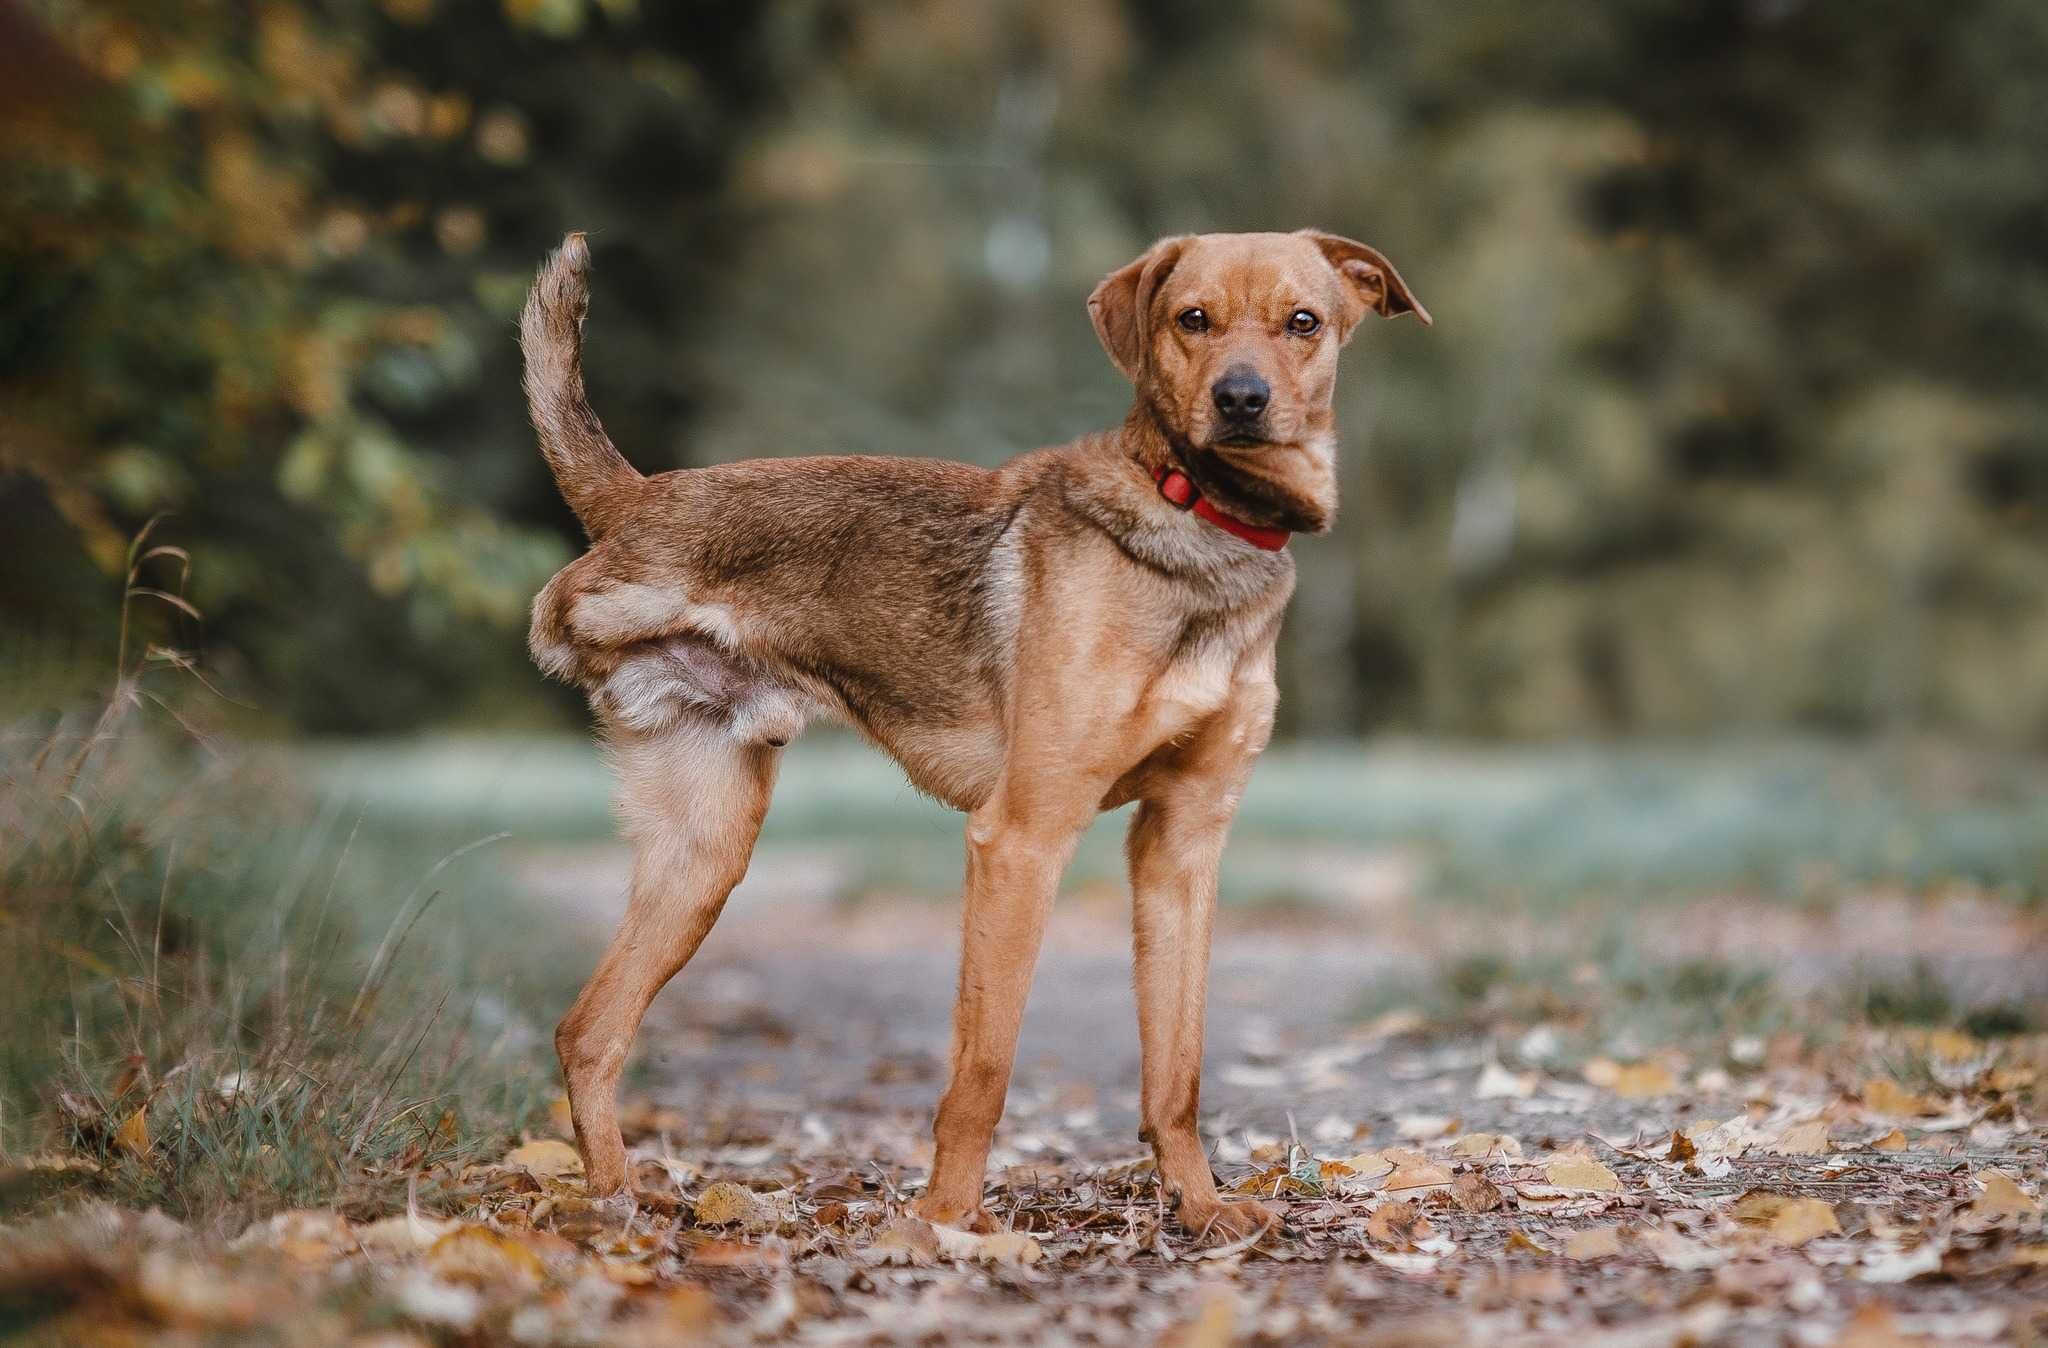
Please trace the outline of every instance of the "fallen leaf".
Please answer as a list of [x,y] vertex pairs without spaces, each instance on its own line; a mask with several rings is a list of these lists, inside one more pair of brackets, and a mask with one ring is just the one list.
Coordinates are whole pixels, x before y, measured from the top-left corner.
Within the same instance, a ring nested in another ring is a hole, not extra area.
[[1874,1140],[1869,1145],[1876,1150],[1891,1152],[1906,1150],[1909,1144],[1908,1138],[1902,1130],[1895,1128],[1885,1135]]
[[653,1330],[667,1342],[698,1342],[721,1318],[715,1295],[708,1288],[699,1284],[683,1283],[651,1295],[634,1303],[641,1309],[635,1323]]
[[1731,1257],[1730,1252],[1702,1241],[1693,1239],[1667,1227],[1652,1227],[1636,1233],[1637,1242],[1652,1254],[1664,1267],[1680,1271],[1694,1271],[1718,1267]]
[[2034,1267],[2048,1266],[2048,1242],[2018,1247],[2011,1252],[2008,1262],[2014,1265]]
[[707,1186],[699,1196],[694,1207],[693,1219],[699,1227],[720,1227],[737,1224],[749,1232],[758,1233],[773,1229],[777,1224],[777,1214],[749,1189],[727,1181],[719,1181]]
[[1451,1184],[1453,1177],[1451,1172],[1443,1166],[1420,1156],[1416,1156],[1397,1165],[1387,1177],[1383,1187],[1390,1192],[1433,1188]]
[[2039,1202],[2025,1193],[2011,1176],[1999,1170],[1986,1170],[1976,1176],[1984,1191],[1968,1207],[1969,1212],[1980,1219],[1997,1220],[2033,1215],[2041,1210]]
[[151,1142],[148,1126],[146,1103],[127,1117],[116,1132],[114,1142],[119,1149],[137,1158],[146,1157],[150,1150]]
[[1382,1151],[1366,1151],[1332,1164],[1342,1167],[1356,1178],[1369,1179],[1387,1175],[1394,1169],[1394,1162]]
[[1512,1230],[1509,1235],[1504,1247],[1505,1252],[1511,1254],[1519,1252],[1547,1256],[1553,1253],[1550,1249],[1538,1243],[1519,1230]]
[[1898,1117],[1914,1117],[1938,1115],[1943,1107],[1941,1102],[1910,1091],[1885,1078],[1872,1078],[1865,1083],[1860,1094],[1865,1108],[1882,1115]]
[[1204,1297],[1200,1310],[1195,1319],[1170,1331],[1159,1340],[1160,1348],[1230,1348],[1236,1338],[1235,1329],[1237,1314],[1236,1297],[1226,1288],[1212,1288]]
[[1559,1189],[1586,1192],[1618,1192],[1622,1187],[1615,1172],[1598,1161],[1582,1157],[1568,1157],[1551,1163],[1545,1170],[1545,1178],[1549,1184]]
[[1575,1230],[1568,1238],[1563,1251],[1564,1256],[1575,1261],[1587,1261],[1619,1256],[1622,1252],[1619,1227],[1610,1225]]
[[1366,1251],[1369,1258],[1376,1263],[1405,1275],[1420,1276],[1435,1273],[1439,1260],[1439,1255],[1417,1251],[1385,1251],[1367,1246]]
[[693,1265],[729,1267],[783,1267],[789,1260],[781,1241],[754,1243],[714,1239],[694,1244],[689,1249],[689,1263]]
[[548,1138],[534,1140],[513,1149],[503,1159],[503,1164],[525,1169],[538,1180],[553,1180],[569,1174],[581,1174],[583,1167],[581,1157],[573,1146],[559,1139]]
[[1684,1133],[1674,1130],[1671,1134],[1669,1146],[1664,1159],[1671,1162],[1690,1162],[1697,1158],[1697,1146]]
[[1820,1235],[1839,1234],[1840,1228],[1833,1208],[1823,1200],[1753,1189],[1740,1196],[1730,1210],[1735,1219],[1746,1224],[1762,1228],[1771,1238],[1784,1245],[1798,1247]]
[[1449,1150],[1451,1156],[1460,1159],[1520,1160],[1524,1152],[1518,1139],[1509,1135],[1475,1133],[1466,1135],[1453,1143]]
[[1608,1089],[1624,1098],[1639,1099],[1651,1098],[1669,1094],[1678,1089],[1678,1083],[1671,1070],[1661,1063],[1652,1061],[1633,1064],[1621,1067]]
[[935,1235],[940,1256],[952,1260],[1029,1266],[1042,1258],[1043,1252],[1037,1241],[1026,1233],[1008,1231],[982,1235],[951,1227],[935,1224],[931,1228]]
[[1871,1303],[1862,1307],[1846,1322],[1833,1342],[1833,1348],[1915,1348],[1926,1343],[1926,1339],[1901,1333],[1891,1309],[1879,1303]]
[[429,1218],[410,1211],[404,1214],[375,1221],[356,1228],[353,1233],[355,1241],[364,1249],[373,1253],[404,1254],[426,1249],[461,1224],[455,1221]]
[[1390,1200],[1380,1204],[1372,1213],[1367,1223],[1366,1232],[1370,1238],[1395,1249],[1408,1249],[1433,1235],[1433,1228],[1414,1203],[1404,1200]]
[[1396,1119],[1396,1134],[1405,1140],[1427,1140],[1441,1137],[1457,1131],[1462,1121],[1456,1117],[1443,1115],[1408,1115]]
[[1500,1190],[1483,1176],[1475,1172],[1467,1172],[1457,1176],[1452,1184],[1451,1195],[1453,1200],[1461,1210],[1470,1213],[1490,1212],[1499,1208],[1503,1200]]
[[1772,1219],[1767,1229],[1772,1238],[1787,1246],[1796,1248],[1819,1236],[1840,1234],[1841,1230],[1834,1209],[1823,1200],[1811,1197],[1800,1197],[1789,1200]]
[[502,1285],[528,1287],[538,1286],[545,1273],[539,1257],[524,1244],[482,1225],[466,1225],[439,1238],[427,1251],[426,1264],[443,1281],[485,1289]]
[[1804,1155],[1825,1154],[1829,1149],[1829,1128],[1825,1120],[1815,1119],[1791,1126],[1765,1147],[1766,1152],[1781,1155]]

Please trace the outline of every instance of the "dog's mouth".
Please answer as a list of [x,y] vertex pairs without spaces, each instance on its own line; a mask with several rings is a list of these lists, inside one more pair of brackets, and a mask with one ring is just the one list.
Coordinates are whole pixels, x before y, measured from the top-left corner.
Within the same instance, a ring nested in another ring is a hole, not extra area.
[[1263,434],[1247,429],[1229,431],[1210,440],[1211,448],[1257,448],[1269,445],[1271,441]]

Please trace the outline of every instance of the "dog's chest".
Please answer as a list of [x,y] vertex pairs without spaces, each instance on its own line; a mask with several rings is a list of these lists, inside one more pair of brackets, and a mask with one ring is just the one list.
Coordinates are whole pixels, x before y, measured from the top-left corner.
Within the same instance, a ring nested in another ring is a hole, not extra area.
[[1154,744],[1179,737],[1228,706],[1251,647],[1251,635],[1241,623],[1198,619],[1188,622],[1164,666],[1146,687],[1135,709],[1134,719],[1142,728],[1141,737]]

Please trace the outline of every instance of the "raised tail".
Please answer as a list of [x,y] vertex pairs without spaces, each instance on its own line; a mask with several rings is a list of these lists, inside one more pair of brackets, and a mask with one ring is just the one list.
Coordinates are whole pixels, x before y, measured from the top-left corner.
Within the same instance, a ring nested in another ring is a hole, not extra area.
[[541,267],[522,312],[520,334],[524,363],[524,386],[541,449],[564,498],[594,539],[601,538],[626,509],[643,477],[619,454],[587,401],[581,371],[582,327],[588,304],[589,251],[583,233],[571,233]]

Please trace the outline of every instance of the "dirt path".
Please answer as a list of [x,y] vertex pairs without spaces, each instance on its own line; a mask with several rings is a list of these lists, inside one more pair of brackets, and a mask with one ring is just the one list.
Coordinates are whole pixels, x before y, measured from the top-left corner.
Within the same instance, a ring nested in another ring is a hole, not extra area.
[[[1046,1257],[1024,1269],[876,1256],[896,1201],[923,1181],[953,990],[957,914],[947,904],[819,902],[830,880],[800,880],[740,896],[690,971],[658,1004],[641,1041],[643,1153],[667,1155],[685,1190],[728,1178],[789,1203],[770,1272],[698,1268],[761,1331],[806,1342],[932,1341],[1127,1342],[1180,1328],[1277,1342],[1376,1341],[1820,1342],[1868,1330],[1943,1342],[2006,1341],[2047,1323],[2048,1273],[2005,1261],[2012,1248],[2040,1250],[2044,1131],[1986,1082],[1990,1059],[1894,1118],[1857,1096],[1863,1067],[1780,1052],[1746,1066],[1644,1055],[1669,1081],[1588,1083],[1575,1064],[1543,1064],[1541,1043],[1392,1022],[1361,1026],[1355,1011],[1368,987],[1441,953],[1516,940],[1515,928],[1389,904],[1368,912],[1226,913],[1216,943],[1203,1123],[1222,1178],[1291,1191],[1299,1236],[1210,1262],[1156,1218],[1136,1136],[1137,1043],[1123,903],[1107,897],[1063,899],[1041,962],[992,1168],[994,1210],[1037,1237]],[[1664,915],[1645,945],[1678,953],[1746,952],[1806,986],[1839,976],[1875,952],[1930,954],[1953,986],[2040,992],[2039,928],[1991,907],[1931,908],[1876,898],[1844,916],[1713,909]],[[1794,1243],[1736,1201],[1749,1190],[1823,1200],[1829,1229]],[[543,892],[616,893],[622,860],[596,853],[537,866],[528,876]],[[1441,1168],[1442,1183],[1414,1188],[1318,1168],[1316,1162],[1380,1154]],[[2022,1210],[1987,1226],[1969,1215],[1991,1170],[2017,1178]],[[1575,1192],[1550,1183],[1556,1165],[1584,1158],[1615,1182],[1612,1191]],[[1422,1230],[1371,1225],[1384,1206],[1413,1200]],[[1701,1160],[1666,1160],[1676,1130],[1697,1134]],[[785,1315],[775,1288],[811,1289],[801,1315]],[[1495,1194],[1492,1206],[1446,1187],[1453,1178]],[[1494,1152],[1472,1152],[1473,1134],[1508,1138]]]

